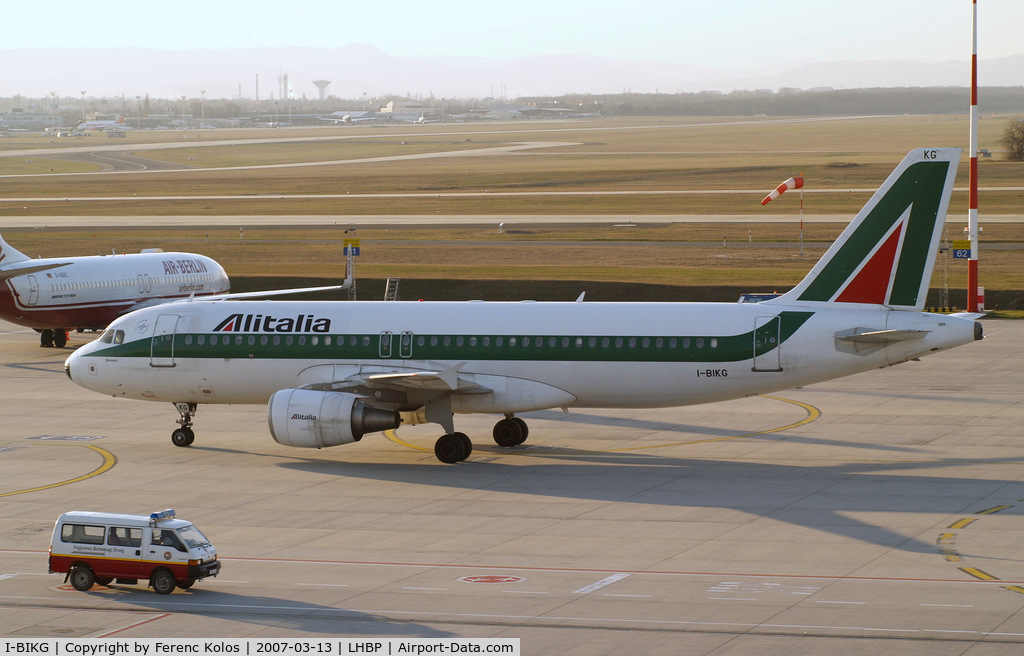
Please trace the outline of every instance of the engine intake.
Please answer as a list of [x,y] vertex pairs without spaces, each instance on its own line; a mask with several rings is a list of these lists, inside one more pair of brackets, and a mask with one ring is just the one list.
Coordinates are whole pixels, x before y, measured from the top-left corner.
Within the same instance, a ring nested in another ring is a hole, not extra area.
[[396,428],[402,423],[399,413],[373,407],[357,396],[349,393],[294,389],[276,391],[268,403],[268,421],[271,435],[278,443],[289,446],[307,448],[321,448],[359,441],[364,434]]

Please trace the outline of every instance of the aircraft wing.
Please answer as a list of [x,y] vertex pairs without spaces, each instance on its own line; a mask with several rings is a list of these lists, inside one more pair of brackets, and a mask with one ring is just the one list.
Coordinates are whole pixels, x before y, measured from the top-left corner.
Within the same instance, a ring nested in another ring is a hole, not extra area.
[[490,388],[478,384],[472,377],[462,376],[459,372],[465,363],[460,363],[443,370],[407,369],[359,373],[343,380],[307,385],[303,388],[337,391],[345,391],[369,395],[374,392],[386,390],[392,392],[421,396],[425,393],[427,398],[432,398],[448,392],[456,392],[460,394],[479,394],[491,392]]
[[0,282],[15,277],[35,273],[65,266],[71,264],[71,262],[62,262],[60,263],[51,263],[17,267],[0,270]]
[[[202,297],[205,300],[230,300],[294,294],[322,291],[348,289],[351,285],[351,281],[347,281],[338,285],[288,289],[216,294]],[[191,299],[178,299],[187,301]]]
[[364,378],[366,386],[371,387],[378,386],[416,390],[456,391],[462,393],[469,393],[490,391],[473,382],[459,377],[459,371],[465,363],[460,363],[442,371],[415,371],[372,374]]
[[[325,286],[274,290],[269,290],[249,292],[226,293],[204,296],[202,300],[232,300],[284,295],[324,291],[349,289],[353,283],[353,279],[351,261],[347,265],[347,274],[345,279],[341,284]],[[179,299],[187,302],[192,300],[191,296],[187,299]]]

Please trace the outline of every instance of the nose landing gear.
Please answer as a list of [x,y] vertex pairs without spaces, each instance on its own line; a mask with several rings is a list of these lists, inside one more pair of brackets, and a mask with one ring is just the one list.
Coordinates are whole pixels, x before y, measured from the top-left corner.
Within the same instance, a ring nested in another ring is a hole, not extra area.
[[195,414],[197,405],[194,403],[178,402],[173,404],[179,413],[181,418],[177,421],[181,426],[173,431],[171,435],[171,441],[175,446],[184,447],[190,446],[194,442],[195,436],[194,432],[191,427],[193,418]]

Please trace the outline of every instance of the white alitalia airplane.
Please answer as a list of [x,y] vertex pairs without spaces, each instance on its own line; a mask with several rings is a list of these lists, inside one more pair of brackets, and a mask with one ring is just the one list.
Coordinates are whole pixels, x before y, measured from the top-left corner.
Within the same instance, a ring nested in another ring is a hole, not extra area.
[[446,432],[436,441],[435,455],[446,464],[466,459],[473,443],[453,426],[455,413],[502,413],[492,437],[501,446],[515,446],[527,439],[527,424],[515,413],[552,408],[633,408],[678,406],[726,400],[805,385],[899,363],[981,339],[982,327],[969,316],[946,316],[922,312],[960,155],[960,149],[920,149],[911,151],[802,282],[786,294],[762,303],[386,302],[188,300],[140,310],[115,320],[98,340],[80,348],[66,360],[66,374],[82,387],[118,397],[174,403],[181,417],[172,442],[183,447],[193,442],[192,420],[198,403],[268,404],[270,435],[283,445],[318,448],[357,442],[367,433],[395,428],[405,419],[438,423]]
[[65,347],[68,329],[103,329],[117,317],[134,310],[165,302],[169,299],[223,293],[229,289],[229,279],[220,264],[208,257],[196,254],[149,249],[132,254],[33,259],[10,246],[0,236],[0,318],[38,330],[44,347]]

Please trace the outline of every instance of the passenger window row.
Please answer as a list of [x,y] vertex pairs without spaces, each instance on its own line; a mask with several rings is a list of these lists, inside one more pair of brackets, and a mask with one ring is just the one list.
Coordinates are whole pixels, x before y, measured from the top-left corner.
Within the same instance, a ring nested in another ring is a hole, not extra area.
[[[125,287],[135,287],[140,283],[137,279],[125,278],[127,279],[75,282],[60,282],[51,284],[51,291],[56,292]],[[216,280],[214,274],[179,274],[165,277],[156,276],[149,279],[151,283],[161,284],[188,283]]]
[[[596,348],[689,349],[718,348],[718,338],[691,337],[640,337],[498,336],[461,336],[417,335],[415,342],[416,346],[474,348]],[[395,335],[385,332],[381,335],[344,336],[294,335],[186,335],[183,342],[187,347],[196,344],[200,346],[234,345],[289,346],[321,345],[328,346],[335,344],[339,347],[370,347],[379,338],[381,348],[390,348]],[[402,334],[402,348],[409,348],[409,334]],[[100,338],[109,343],[109,339]]]

